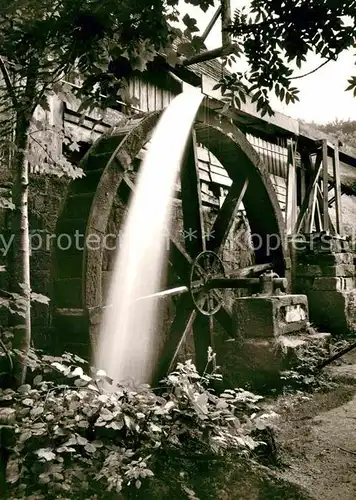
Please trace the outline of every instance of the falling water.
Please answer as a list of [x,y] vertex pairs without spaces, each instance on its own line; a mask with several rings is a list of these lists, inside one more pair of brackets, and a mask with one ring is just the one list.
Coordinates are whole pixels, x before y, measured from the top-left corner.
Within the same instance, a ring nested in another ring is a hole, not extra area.
[[141,383],[150,381],[152,374],[157,348],[158,301],[154,299],[137,300],[160,291],[165,273],[167,256],[166,248],[172,202],[178,174],[193,121],[203,98],[202,94],[196,90],[191,89],[177,96],[163,114],[155,130],[145,158],[138,175],[135,192],[130,203],[128,214],[124,226],[108,296],[109,307],[105,309],[96,357],[96,366],[100,367],[117,382],[122,382],[132,378]]

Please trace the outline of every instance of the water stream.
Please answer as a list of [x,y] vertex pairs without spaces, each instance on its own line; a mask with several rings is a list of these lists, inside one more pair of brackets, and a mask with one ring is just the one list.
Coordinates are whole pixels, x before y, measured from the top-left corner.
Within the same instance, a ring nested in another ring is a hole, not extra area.
[[186,145],[194,119],[203,98],[202,94],[195,89],[189,89],[176,97],[162,115],[156,128],[137,178],[135,192],[130,202],[127,216],[125,221],[112,277],[107,302],[112,306],[105,309],[95,362],[96,366],[103,370],[118,383],[133,379],[140,384],[150,382],[157,354],[159,299],[140,299],[162,290],[167,263],[167,234],[169,230],[172,205],[175,187]]

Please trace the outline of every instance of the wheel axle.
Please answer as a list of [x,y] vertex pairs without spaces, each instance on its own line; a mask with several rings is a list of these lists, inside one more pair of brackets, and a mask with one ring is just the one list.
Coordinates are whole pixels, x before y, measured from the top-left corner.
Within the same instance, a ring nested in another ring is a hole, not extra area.
[[267,271],[259,277],[252,278],[244,277],[232,277],[226,276],[225,269],[223,263],[217,254],[211,251],[206,251],[199,254],[193,263],[190,276],[190,283],[189,287],[191,296],[196,309],[203,315],[211,316],[217,313],[224,303],[224,296],[218,291],[221,289],[238,289],[260,287],[260,295],[271,295],[277,290],[286,291],[288,284],[286,278],[280,278],[275,272],[266,270],[272,268],[271,264],[263,264],[259,266],[249,268],[249,272],[255,270],[258,272],[265,270]]
[[[159,292],[148,296],[142,297],[137,300],[157,299],[172,296],[177,296],[189,292],[195,307],[200,313],[207,316],[211,316],[217,313],[224,303],[224,298],[219,290],[224,289],[246,289],[259,287],[259,295],[266,296],[271,295],[278,290],[285,293],[288,283],[286,278],[281,278],[271,270],[272,264],[263,264],[250,267],[233,273],[227,277],[223,263],[217,254],[211,251],[205,251],[200,253],[193,263],[191,269],[189,286],[181,286]],[[258,277],[244,277],[246,274],[262,272],[266,271]]]

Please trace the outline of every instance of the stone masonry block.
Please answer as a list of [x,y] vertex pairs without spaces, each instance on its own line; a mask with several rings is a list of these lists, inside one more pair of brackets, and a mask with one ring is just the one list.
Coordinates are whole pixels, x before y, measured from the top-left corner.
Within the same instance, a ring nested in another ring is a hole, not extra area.
[[321,291],[347,291],[352,290],[355,286],[355,279],[347,277],[316,277],[313,281],[312,286],[312,290]]
[[271,338],[288,333],[300,331],[305,329],[308,319],[308,303],[306,295],[277,295],[279,296],[259,297],[244,297],[236,299],[233,310],[234,318],[236,318],[236,326],[238,337],[243,338]]
[[226,342],[219,351],[219,363],[225,386],[233,388],[236,387],[242,387],[247,384],[255,390],[258,391],[266,387],[275,387],[278,382],[280,372],[282,368],[281,355],[276,339],[247,339],[241,343],[237,341],[233,342]]
[[306,235],[300,240],[296,244],[296,249],[299,254],[324,254],[344,252],[348,252],[352,251],[352,245],[350,245],[350,242],[344,239],[337,238],[330,236],[313,234],[308,236]]
[[311,321],[319,327],[336,334],[344,334],[356,331],[356,289],[348,291],[309,291],[308,296],[309,308]]
[[356,274],[356,270],[355,265],[341,264],[330,266],[312,265],[308,264],[298,263],[296,267],[296,276],[327,277],[354,277]]
[[355,255],[350,252],[338,252],[336,253],[324,253],[326,254],[309,253],[304,255],[300,255],[299,261],[307,264],[323,266],[337,265],[341,264],[350,265],[354,265]]

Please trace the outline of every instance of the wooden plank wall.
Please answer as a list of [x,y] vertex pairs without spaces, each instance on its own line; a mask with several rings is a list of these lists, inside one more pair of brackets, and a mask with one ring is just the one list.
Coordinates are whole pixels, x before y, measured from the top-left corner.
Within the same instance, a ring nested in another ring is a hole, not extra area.
[[[282,211],[285,211],[287,188],[288,154],[286,145],[276,145],[255,137],[247,133],[248,139],[261,157],[269,173],[273,185]],[[212,195],[218,191],[210,187],[215,184],[221,188],[222,198],[224,192],[226,193],[231,184],[231,180],[226,171],[213,154],[200,146],[198,150],[198,155],[200,178],[202,183],[203,199],[206,203],[213,204],[214,198],[216,203],[216,198]]]
[[168,74],[159,87],[150,77],[144,78],[141,76],[133,76],[129,82],[129,88],[130,96],[135,97],[138,101],[137,106],[141,111],[148,112],[163,109],[168,106],[179,90],[175,84],[176,82],[168,81],[171,80]]
[[276,192],[277,197],[282,211],[284,212],[286,207],[287,188],[288,168],[288,153],[286,141],[281,139],[279,144],[273,144],[250,134],[246,134],[247,138],[261,157],[270,175],[271,180]]

